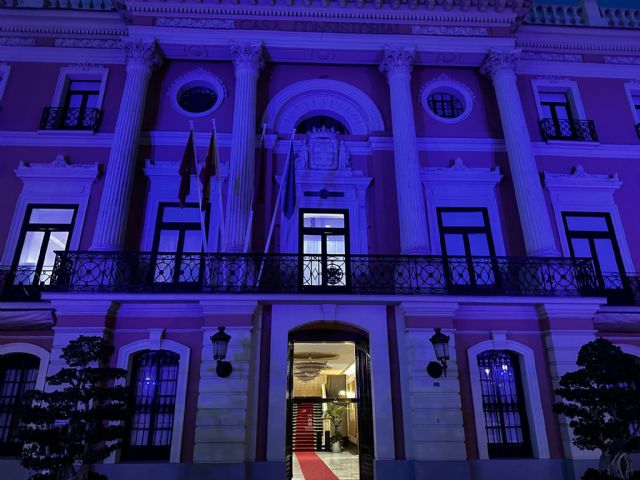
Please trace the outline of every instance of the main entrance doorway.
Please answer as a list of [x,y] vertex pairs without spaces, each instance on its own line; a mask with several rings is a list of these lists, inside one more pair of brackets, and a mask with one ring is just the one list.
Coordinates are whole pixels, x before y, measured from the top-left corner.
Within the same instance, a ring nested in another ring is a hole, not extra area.
[[369,347],[367,335],[359,331],[308,329],[295,330],[289,337],[286,452],[288,478],[296,480],[372,480],[374,456]]

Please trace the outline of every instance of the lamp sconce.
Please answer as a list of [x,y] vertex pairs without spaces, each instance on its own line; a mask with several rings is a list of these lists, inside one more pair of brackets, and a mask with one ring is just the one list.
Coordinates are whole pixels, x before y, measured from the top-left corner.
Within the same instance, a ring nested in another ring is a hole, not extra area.
[[442,333],[440,328],[434,328],[435,333],[430,339],[434,349],[436,357],[439,362],[431,361],[427,366],[427,373],[433,378],[438,378],[443,375],[446,379],[447,361],[449,358],[449,343],[450,337]]
[[230,362],[224,360],[226,356],[228,346],[231,336],[225,333],[225,326],[220,326],[215,334],[210,337],[213,347],[213,358],[217,361],[216,374],[223,379],[231,375],[232,370],[232,366]]

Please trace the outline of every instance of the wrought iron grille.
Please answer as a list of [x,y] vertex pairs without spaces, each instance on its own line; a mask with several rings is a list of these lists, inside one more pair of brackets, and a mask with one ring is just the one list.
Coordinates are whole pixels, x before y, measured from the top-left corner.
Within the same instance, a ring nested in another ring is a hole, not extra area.
[[32,266],[24,266],[11,269],[0,269],[0,299],[7,300],[22,301],[39,300],[41,291],[46,290],[51,280],[52,268],[42,269],[38,272]]
[[593,120],[578,120],[545,118],[540,121],[540,125],[542,133],[543,140],[563,140],[584,141],[597,142],[598,139]]
[[[332,255],[330,259],[320,255],[276,254],[183,254],[180,260],[178,276],[171,266],[171,253],[87,252],[58,252],[50,287],[53,291],[76,292],[159,292],[260,293],[327,293],[428,295],[432,294],[567,296],[595,295],[599,293],[592,264],[589,259],[519,257],[454,257],[422,256]],[[327,266],[320,272],[319,265]]]
[[477,356],[480,378],[481,390],[489,457],[493,458],[508,457],[530,457],[532,453],[525,407],[524,405],[519,365],[517,356],[507,351],[492,350],[484,352]]
[[96,108],[67,108],[45,107],[41,118],[40,127],[41,130],[91,130],[95,131],[98,127],[101,119],[101,110]]
[[179,356],[175,353],[163,350],[143,352],[135,356],[131,385],[132,397],[131,401],[132,413],[127,425],[126,442],[122,457],[129,460],[169,460],[174,418],[178,373]]
[[25,354],[9,354],[0,357],[0,455],[9,456],[19,456],[21,445],[17,437],[20,425],[17,419],[16,412],[25,398],[25,394],[35,388],[39,365],[39,359],[33,355]]

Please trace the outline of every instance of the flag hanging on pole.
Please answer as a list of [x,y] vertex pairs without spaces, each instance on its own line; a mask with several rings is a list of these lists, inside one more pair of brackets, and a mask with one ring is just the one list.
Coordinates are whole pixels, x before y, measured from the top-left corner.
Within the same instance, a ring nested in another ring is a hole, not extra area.
[[287,171],[285,172],[284,185],[283,203],[282,210],[284,215],[289,219],[291,218],[295,210],[296,204],[296,190],[295,167],[293,144],[293,139],[291,140],[287,163]]
[[254,179],[253,197],[252,204],[252,209],[255,210],[258,205],[264,204],[265,200],[265,180],[266,163],[267,159],[266,150],[264,143],[264,134],[260,146],[260,157],[257,166]]
[[202,203],[201,208],[203,212],[210,203],[210,197],[211,177],[217,175],[219,171],[219,163],[217,143],[216,132],[213,128],[207,153],[200,171],[199,177],[202,188]]
[[186,199],[190,192],[190,177],[192,173],[195,173],[196,169],[196,160],[193,135],[193,129],[191,129],[179,169],[180,182],[178,194],[179,203],[181,208],[184,208],[186,204]]

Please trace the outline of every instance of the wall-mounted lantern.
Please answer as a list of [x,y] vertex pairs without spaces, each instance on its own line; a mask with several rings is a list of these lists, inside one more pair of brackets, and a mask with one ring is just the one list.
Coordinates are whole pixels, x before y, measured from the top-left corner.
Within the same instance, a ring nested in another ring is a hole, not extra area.
[[427,366],[427,373],[433,378],[438,378],[444,374],[446,378],[447,360],[449,360],[449,343],[450,337],[442,333],[440,328],[435,328],[435,334],[430,338],[430,342],[432,343],[435,353],[437,359],[440,363],[432,361]]
[[226,357],[227,349],[231,336],[224,332],[225,328],[224,326],[220,326],[215,334],[210,337],[213,347],[213,357],[217,362],[216,372],[219,377],[226,378],[232,373],[232,366],[230,362],[224,360]]

